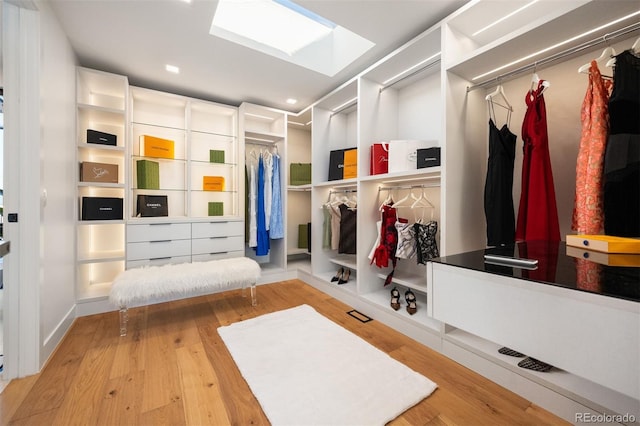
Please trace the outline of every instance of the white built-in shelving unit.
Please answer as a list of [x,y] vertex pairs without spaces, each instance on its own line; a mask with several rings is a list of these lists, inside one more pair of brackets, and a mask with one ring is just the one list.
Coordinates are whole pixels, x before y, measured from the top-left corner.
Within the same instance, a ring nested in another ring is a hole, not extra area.
[[[92,300],[107,295],[111,280],[125,267],[125,226],[124,218],[117,220],[81,220],[82,197],[114,197],[124,199],[125,191],[126,150],[127,138],[126,126],[127,118],[128,81],[126,77],[99,71],[78,67],[76,84],[77,138],[77,233],[76,245],[77,261],[76,292],[78,301]],[[91,182],[81,181],[79,167],[82,162],[105,163],[118,166],[117,183]],[[94,130],[116,135],[116,146],[91,143],[87,143],[87,130]]]

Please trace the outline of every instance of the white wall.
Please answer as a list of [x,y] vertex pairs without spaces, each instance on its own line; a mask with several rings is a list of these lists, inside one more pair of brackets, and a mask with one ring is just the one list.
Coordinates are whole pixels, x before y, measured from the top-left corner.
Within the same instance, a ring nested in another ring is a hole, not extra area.
[[75,156],[76,139],[75,122],[75,73],[76,59],[65,34],[47,2],[38,2],[40,14],[41,40],[41,112],[41,146],[40,161],[42,190],[46,190],[46,202],[41,211],[41,274],[40,297],[40,340],[41,344],[40,361],[41,367],[68,329],[75,316],[75,210],[77,202],[74,195],[75,175],[78,171]]

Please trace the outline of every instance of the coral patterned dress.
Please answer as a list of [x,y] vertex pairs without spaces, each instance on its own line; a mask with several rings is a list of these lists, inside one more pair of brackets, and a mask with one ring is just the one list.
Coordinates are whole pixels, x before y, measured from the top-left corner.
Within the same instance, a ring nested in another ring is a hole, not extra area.
[[596,61],[592,61],[589,70],[589,85],[582,105],[581,114],[582,130],[576,168],[576,187],[571,229],[580,234],[598,234],[602,232],[604,227],[603,192],[603,169],[609,126],[608,103],[612,88],[612,82],[603,78],[598,68]]

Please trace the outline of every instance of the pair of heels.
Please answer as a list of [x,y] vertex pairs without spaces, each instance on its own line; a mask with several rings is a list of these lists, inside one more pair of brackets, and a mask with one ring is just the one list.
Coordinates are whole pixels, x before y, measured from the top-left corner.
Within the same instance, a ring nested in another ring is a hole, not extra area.
[[[407,304],[406,310],[411,316],[417,312],[416,295],[408,288],[405,293],[405,300]],[[395,286],[391,291],[391,300],[390,304],[392,308],[396,311],[400,309],[400,292]]]
[[351,273],[350,269],[341,267],[337,272],[335,276],[331,278],[331,282],[336,282],[337,280],[337,284],[344,284],[348,282],[350,278],[350,273]]

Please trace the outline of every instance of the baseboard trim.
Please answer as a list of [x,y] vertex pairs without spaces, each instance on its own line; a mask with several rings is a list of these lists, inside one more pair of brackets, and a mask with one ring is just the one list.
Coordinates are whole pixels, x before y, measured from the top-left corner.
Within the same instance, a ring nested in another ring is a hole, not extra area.
[[76,305],[73,305],[51,333],[44,340],[40,354],[39,367],[41,370],[64,337],[67,332],[68,332],[76,317]]

